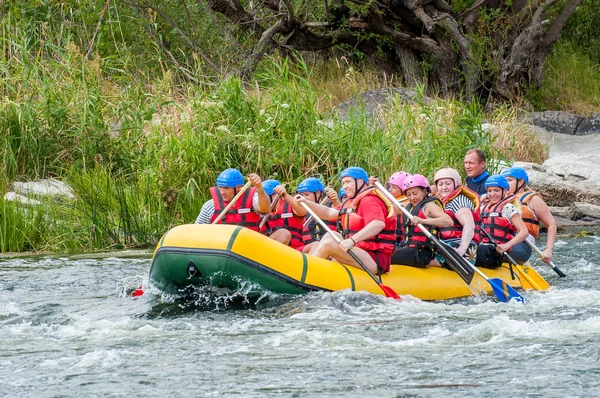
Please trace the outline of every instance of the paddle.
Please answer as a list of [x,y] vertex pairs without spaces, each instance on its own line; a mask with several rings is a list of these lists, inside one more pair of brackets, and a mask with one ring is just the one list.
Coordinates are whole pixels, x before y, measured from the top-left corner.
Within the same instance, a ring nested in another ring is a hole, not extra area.
[[[515,301],[523,303],[524,299],[516,290],[503,280],[499,278],[490,278],[486,275],[480,270],[471,263],[467,261],[471,268],[490,284],[495,295],[501,302],[507,302],[511,300],[511,299],[515,299]],[[454,258],[458,260],[458,257],[462,257],[454,250],[452,250],[451,253]]]
[[275,194],[275,196],[271,205],[269,213],[263,216],[263,217],[259,225],[259,231],[262,229],[270,217],[271,213],[271,212],[275,211],[275,210],[279,204],[279,198],[280,200],[279,194]]
[[[428,231],[426,227],[419,223],[417,226],[432,242],[436,248],[443,256],[447,260],[447,264],[464,280],[467,285],[470,284],[475,273],[472,267],[472,264],[461,256],[456,257],[451,254],[454,249],[443,243]],[[388,191],[385,188],[379,181],[375,181],[375,186],[393,203],[412,221],[414,216],[395,199],[393,195]]]
[[226,214],[243,194],[251,185],[251,181],[248,181],[240,190],[234,197],[231,201],[222,211],[212,223],[213,224],[217,224]]
[[[544,290],[535,282],[533,280],[530,276],[526,274],[514,259],[506,251],[502,253],[502,256],[507,258],[511,265],[516,269],[518,274],[525,279],[526,279],[529,284],[536,290]],[[479,229],[485,234],[492,244],[497,246],[497,243],[493,237],[482,227]]]
[[[303,225],[303,229],[307,227],[309,223],[313,220],[313,216],[311,214],[305,221]],[[319,204],[327,206],[331,203],[331,200],[327,197],[323,199]]]
[[[535,244],[528,240],[525,240],[532,249],[540,258],[541,259],[543,258],[543,254],[542,252]],[[550,262],[545,264],[550,266],[561,278],[566,276],[551,260]]]
[[[382,290],[385,294],[386,297],[390,297],[398,300],[402,299],[395,291],[389,287],[382,284],[379,280],[365,265],[351,249],[347,252],[360,266],[377,284]],[[327,225],[323,220],[319,218],[313,210],[305,203],[300,203],[313,218],[316,221],[324,228],[326,232],[330,234],[336,241],[339,244],[341,240]]]
[[[450,265],[456,264],[462,272],[466,266],[470,271],[466,278],[459,272],[457,272],[469,286],[471,282],[475,271],[490,284],[494,293],[499,300],[503,302],[507,302],[513,298],[519,302],[524,302],[523,297],[505,282],[498,278],[490,279],[476,267],[460,255],[451,247],[440,241],[436,238],[422,225],[418,223],[418,227],[433,241],[436,246],[442,253]],[[399,208],[404,212],[404,214],[412,220],[412,214],[406,209],[400,203],[397,199],[378,182],[374,183],[380,191]],[[454,266],[452,268],[456,270]]]

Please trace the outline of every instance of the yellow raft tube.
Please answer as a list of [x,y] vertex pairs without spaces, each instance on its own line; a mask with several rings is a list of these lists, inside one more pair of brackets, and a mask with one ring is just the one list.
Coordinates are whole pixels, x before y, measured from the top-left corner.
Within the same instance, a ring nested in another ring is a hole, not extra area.
[[[384,294],[378,285],[361,269],[304,254],[249,229],[232,225],[202,225],[188,224],[174,227],[162,237],[154,253],[149,278],[160,290],[175,292],[192,285],[211,285],[236,289],[242,281],[249,281],[263,289],[279,293],[299,294],[314,291],[333,291],[346,289],[367,291],[376,294]],[[392,265],[389,273],[382,276],[382,282],[400,295],[410,295],[423,300],[442,300],[471,296],[475,293],[493,294],[490,284],[476,274],[469,286],[453,271],[435,267],[423,269],[400,265]],[[534,269],[526,265],[520,266],[513,279],[507,264],[497,269],[480,269],[490,278],[499,278],[516,288],[545,290],[550,286]]]

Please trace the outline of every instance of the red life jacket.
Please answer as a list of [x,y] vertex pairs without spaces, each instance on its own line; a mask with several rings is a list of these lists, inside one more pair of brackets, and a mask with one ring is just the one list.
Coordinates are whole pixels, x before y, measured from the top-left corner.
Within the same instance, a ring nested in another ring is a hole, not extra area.
[[[250,189],[246,190],[242,196],[218,223],[223,223],[227,224],[240,225],[258,232],[260,221],[260,217],[258,213],[253,210],[253,198],[256,190],[253,186]],[[215,187],[211,187],[210,190],[214,204],[214,212],[211,218],[212,223],[222,211],[229,203],[224,201],[219,189]]]
[[[433,244],[421,230],[418,226],[414,226],[407,219],[407,223],[405,231],[405,247],[416,248],[424,248],[433,249]],[[442,204],[438,198],[434,196],[427,197],[415,206],[413,206],[410,202],[406,209],[413,215],[423,219],[427,218],[423,210],[426,204],[432,202],[441,208],[443,208]],[[422,224],[431,234],[437,237],[440,235],[437,227],[429,225]]]
[[481,240],[481,236],[479,226],[481,218],[479,195],[464,186],[460,186],[447,196],[440,199],[444,207],[444,212],[450,216],[454,224],[450,227],[440,228],[440,232],[441,238],[445,240],[452,239],[459,239],[462,237],[463,227],[462,225],[451,210],[445,208],[448,203],[459,195],[463,195],[473,203],[475,209],[472,212],[475,226],[474,235],[472,239],[475,243],[479,244]]
[[541,195],[537,192],[533,191],[528,191],[517,195],[522,206],[521,210],[522,214],[521,216],[529,233],[535,238],[538,238],[539,234],[540,226],[540,221],[527,204],[534,196],[539,196],[541,199]]
[[290,246],[296,249],[301,249],[304,245],[302,235],[303,222],[304,218],[298,216],[294,213],[292,208],[284,199],[279,204],[276,212],[271,213],[266,217],[269,217],[265,224],[266,228],[266,234],[269,235],[282,228],[288,230],[291,234]]
[[[407,219],[402,212],[401,214],[397,214],[396,236],[396,246],[403,246],[405,239],[405,232],[407,225]],[[402,206],[409,200],[403,195],[397,199]]]
[[383,197],[375,187],[369,187],[354,198],[346,200],[343,204],[340,213],[339,218],[342,229],[341,233],[346,239],[352,236],[365,227],[365,223],[363,217],[358,215],[356,211],[359,206],[362,199],[368,195],[374,195],[385,203],[388,210],[388,213],[384,221],[385,223],[384,229],[376,235],[364,241],[357,242],[356,246],[367,251],[380,252],[384,254],[392,254],[395,249],[396,239],[396,229],[397,221],[392,207]]
[[[510,194],[504,199],[493,205],[486,203],[481,208],[481,226],[495,239],[498,244],[502,244],[511,240],[517,233],[516,227],[507,219],[502,216],[502,210],[505,205],[512,202],[516,199],[515,195]],[[481,238],[483,243],[489,243],[489,239],[485,235]]]

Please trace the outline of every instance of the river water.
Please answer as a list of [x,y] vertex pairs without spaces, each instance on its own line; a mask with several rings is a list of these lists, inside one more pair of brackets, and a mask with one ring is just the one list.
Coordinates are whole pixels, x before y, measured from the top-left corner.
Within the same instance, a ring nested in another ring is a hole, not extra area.
[[360,292],[314,293],[302,296],[247,296],[245,291],[224,298],[200,292],[195,300],[183,300],[162,295],[149,286],[144,297],[133,299],[127,294],[142,282],[146,285],[151,255],[87,258],[81,256],[0,258],[0,396],[23,397],[91,396],[116,397],[146,396],[165,397],[209,396],[379,397],[431,397],[494,396],[593,397],[600,396],[600,237],[559,238],[554,261],[569,277],[561,279],[548,267],[536,267],[553,287],[547,292],[523,292],[526,303],[500,303],[491,298],[471,298],[442,302],[425,302],[409,297],[400,302]]

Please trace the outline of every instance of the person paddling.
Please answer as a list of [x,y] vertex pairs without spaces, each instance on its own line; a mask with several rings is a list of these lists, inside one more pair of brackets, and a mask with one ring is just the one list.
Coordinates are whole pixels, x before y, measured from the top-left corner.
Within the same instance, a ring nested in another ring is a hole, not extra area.
[[486,154],[480,149],[472,149],[466,152],[464,160],[464,166],[467,174],[466,183],[467,188],[475,192],[480,196],[486,194],[485,182],[490,175],[486,169]]
[[[318,243],[327,233],[323,229],[318,222],[317,222],[308,215],[306,215],[302,231],[302,236],[304,247],[302,252],[312,254],[318,245]],[[322,182],[318,178],[310,177],[300,183],[297,190],[298,194],[310,202],[315,203],[320,203],[326,199],[325,188]],[[336,231],[336,225],[335,221],[324,220],[328,227]],[[306,214],[306,210],[300,206],[302,212],[298,214]]]
[[405,208],[414,216],[411,222],[407,223],[405,230],[404,246],[396,250],[393,255],[392,260],[393,264],[399,264],[422,268],[429,266],[427,265],[439,266],[439,263],[432,261],[434,256],[434,246],[430,239],[416,226],[421,223],[433,236],[439,236],[438,232],[439,228],[452,226],[452,219],[444,212],[442,204],[438,198],[430,196],[431,192],[430,186],[426,178],[420,174],[416,174],[406,178],[403,184],[403,192],[410,202]]
[[[262,181],[258,175],[253,173],[247,177],[252,187],[244,192],[242,196],[218,223],[231,224],[244,226],[258,232],[261,217],[259,213],[265,214],[269,212],[270,206],[270,199],[264,190],[261,183]],[[211,187],[210,191],[212,198],[205,202],[196,220],[195,224],[208,224],[217,219],[218,215],[226,208],[244,184],[244,178],[239,170],[231,168],[221,172],[217,178],[215,187]]]
[[330,235],[324,236],[312,255],[326,259],[331,257],[338,262],[360,268],[362,268],[347,251],[351,250],[372,274],[390,271],[391,255],[394,249],[396,221],[391,203],[374,187],[368,185],[369,177],[365,170],[359,167],[349,167],[341,172],[340,177],[344,190],[348,197],[339,210],[314,203],[301,196],[297,196],[297,200],[307,204],[315,213],[319,217],[325,220],[335,220],[339,218],[343,230],[341,235],[343,239],[339,243]]
[[540,229],[540,220],[547,228],[547,237],[546,246],[542,251],[542,261],[549,264],[552,260],[553,251],[557,230],[556,222],[547,205],[539,193],[529,188],[529,177],[527,173],[523,168],[517,167],[512,167],[502,171],[501,174],[505,176],[508,181],[510,188],[510,192],[516,195],[520,202],[522,207],[522,218],[529,233],[532,244],[538,238]]
[[[502,175],[491,175],[485,183],[487,194],[481,207],[481,214],[482,242],[478,247],[477,253],[476,266],[488,268],[493,268],[501,266],[503,261],[503,253],[507,252],[517,263],[521,264],[528,260],[531,255],[531,248],[524,242],[529,234],[518,209],[519,204],[516,196],[510,193],[508,180]],[[488,238],[487,233],[493,238],[493,242]],[[496,243],[495,248],[492,242]]]
[[301,251],[304,246],[302,238],[302,231],[304,218],[306,211],[295,202],[294,198],[287,193],[285,187],[276,180],[267,180],[262,183],[266,193],[270,196],[273,203],[271,212],[265,216],[264,233],[272,239]]
[[465,257],[474,263],[477,247],[481,239],[479,230],[480,216],[479,195],[462,185],[461,178],[457,170],[450,168],[445,168],[437,171],[434,177],[434,183],[437,188],[437,196],[442,203],[445,213],[449,215],[452,220],[453,225],[449,227],[440,228],[440,235],[442,240],[449,245],[455,248],[457,253]]
[[[388,190],[400,204],[405,207],[410,203],[402,191],[404,180],[412,175],[403,171],[399,172],[395,172],[388,180],[386,185]],[[407,226],[406,218],[402,212],[395,208],[397,214],[396,241],[395,250],[403,247],[405,239],[405,230]],[[370,177],[375,180],[375,177]]]

